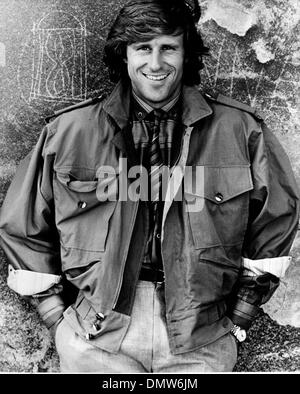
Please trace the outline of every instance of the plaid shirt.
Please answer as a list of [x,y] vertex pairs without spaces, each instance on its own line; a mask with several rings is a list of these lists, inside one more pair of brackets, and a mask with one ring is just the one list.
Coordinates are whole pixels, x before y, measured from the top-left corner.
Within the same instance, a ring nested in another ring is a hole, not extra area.
[[[159,139],[163,165],[170,168],[174,165],[179,154],[182,134],[182,126],[179,119],[180,109],[180,97],[179,95],[171,101],[161,108],[165,113],[160,125],[160,135]],[[133,91],[133,97],[132,104],[133,109],[132,114],[134,125],[132,129],[134,146],[138,156],[140,164],[144,166],[148,171],[150,170],[149,157],[149,150],[153,126],[153,108],[143,101]],[[143,267],[148,268],[155,266],[156,269],[163,270],[162,261],[160,251],[160,240],[154,233],[154,223],[151,217],[149,208],[149,235],[143,262]],[[153,241],[157,243],[155,248],[158,252],[157,261],[151,254]],[[163,206],[163,202],[159,202],[160,222],[162,216]],[[160,230],[161,222],[158,227]]]

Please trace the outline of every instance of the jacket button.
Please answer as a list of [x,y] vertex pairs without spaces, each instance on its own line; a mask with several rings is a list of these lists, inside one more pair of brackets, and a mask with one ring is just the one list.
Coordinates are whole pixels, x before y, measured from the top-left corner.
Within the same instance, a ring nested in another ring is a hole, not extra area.
[[99,312],[95,314],[97,315],[96,316],[97,320],[102,321],[104,321],[106,317],[105,316],[105,315]]
[[137,116],[140,118],[142,118],[143,114],[142,112],[138,112]]
[[83,201],[81,201],[78,203],[78,207],[81,209],[85,209],[87,207],[87,203]]
[[222,202],[224,198],[222,194],[221,193],[217,193],[215,196],[215,200],[218,202]]
[[101,324],[98,322],[94,322],[93,327],[93,328],[95,331],[99,331],[101,328]]

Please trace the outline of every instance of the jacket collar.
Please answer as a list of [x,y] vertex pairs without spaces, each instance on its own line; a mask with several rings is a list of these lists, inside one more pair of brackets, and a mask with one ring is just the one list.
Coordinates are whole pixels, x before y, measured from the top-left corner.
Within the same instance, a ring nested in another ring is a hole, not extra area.
[[[104,110],[113,118],[121,129],[125,128],[129,121],[130,117],[130,96],[131,94],[130,83],[119,81],[103,106]],[[212,110],[196,87],[183,86],[183,106],[182,121],[186,126],[190,126],[201,119],[212,114]]]
[[191,126],[195,123],[201,119],[206,117],[212,114],[213,112],[211,108],[206,101],[202,95],[195,86],[190,87],[188,86],[183,86],[183,105],[182,107],[183,111],[182,116],[182,120],[183,124],[187,126]]
[[121,129],[125,128],[129,121],[130,117],[130,104],[131,100],[130,99],[131,91],[130,86],[128,82],[123,82],[119,81],[116,85],[112,92],[105,103],[104,102],[103,108],[116,122]]

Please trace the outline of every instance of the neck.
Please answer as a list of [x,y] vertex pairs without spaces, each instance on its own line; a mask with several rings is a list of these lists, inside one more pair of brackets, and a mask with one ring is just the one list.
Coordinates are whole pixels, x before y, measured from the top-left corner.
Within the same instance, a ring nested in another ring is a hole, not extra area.
[[143,99],[133,90],[132,91],[134,97],[137,101],[148,113],[152,111],[154,109],[161,109],[167,112],[175,105],[178,100],[180,96],[180,91],[166,102],[165,102],[161,105],[156,105],[158,106],[152,105],[151,105]]

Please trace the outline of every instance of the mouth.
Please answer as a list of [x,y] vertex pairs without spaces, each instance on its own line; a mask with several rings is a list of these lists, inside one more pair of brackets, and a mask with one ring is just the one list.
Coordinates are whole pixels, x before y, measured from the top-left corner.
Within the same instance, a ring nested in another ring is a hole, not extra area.
[[149,74],[143,73],[144,76],[148,79],[152,81],[157,81],[159,82],[164,80],[168,77],[170,73],[158,74],[160,75]]

